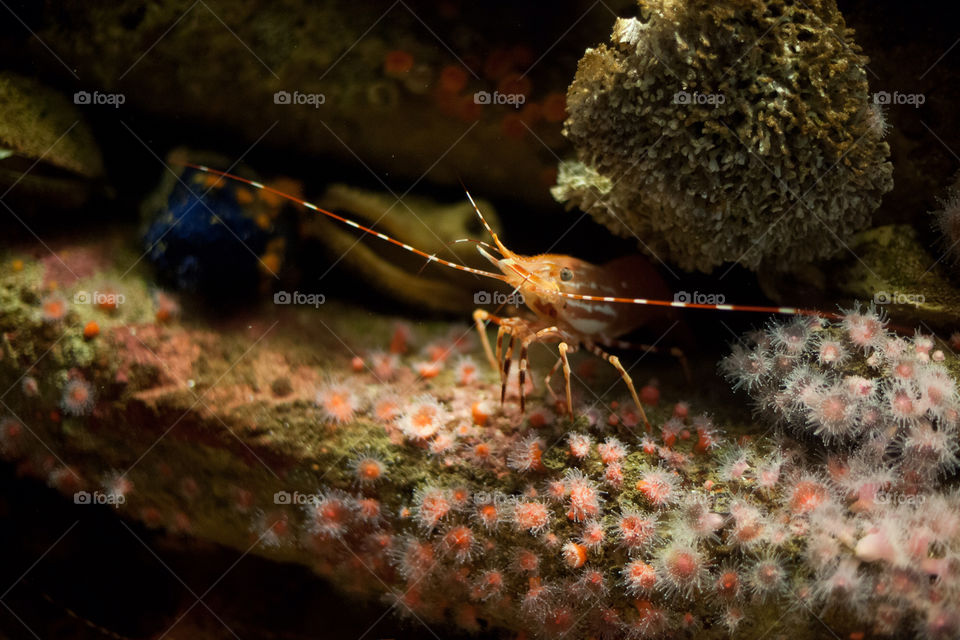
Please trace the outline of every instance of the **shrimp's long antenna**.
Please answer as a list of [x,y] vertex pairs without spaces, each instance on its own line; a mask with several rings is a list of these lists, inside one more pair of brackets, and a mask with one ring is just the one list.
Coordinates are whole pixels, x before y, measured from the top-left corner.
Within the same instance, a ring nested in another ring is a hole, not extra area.
[[632,298],[601,296],[595,296],[569,293],[560,291],[548,291],[532,283],[528,285],[549,295],[553,295],[575,300],[596,302],[629,304],[666,307],[761,313],[768,313],[797,316],[810,316],[836,320],[844,318],[843,314],[818,310],[793,307],[784,307],[728,304],[709,304],[679,301],[673,301],[641,298]]
[[372,235],[382,240],[427,259],[428,263],[432,261],[450,268],[506,282],[506,277],[503,275],[451,262],[420,250],[380,232],[365,226],[292,195],[255,181],[233,174],[184,161],[182,165],[205,173],[218,176],[246,184],[260,190],[266,191],[346,224],[351,227]]
[[496,238],[497,236],[493,231],[484,217],[478,207],[468,190],[464,186],[464,191],[468,198],[476,213],[486,230],[492,238]]
[[462,238],[464,239],[459,239],[446,243],[448,247],[449,246],[460,243],[466,242],[470,242],[484,247],[488,249],[496,251],[499,253],[499,249],[490,244],[483,241],[469,238]]
[[513,255],[502,243],[497,235],[492,229],[484,217],[472,196],[461,181],[461,184],[464,188],[465,193],[470,202],[473,207],[475,212],[481,221],[484,227],[495,243],[497,249],[502,255],[507,256]]

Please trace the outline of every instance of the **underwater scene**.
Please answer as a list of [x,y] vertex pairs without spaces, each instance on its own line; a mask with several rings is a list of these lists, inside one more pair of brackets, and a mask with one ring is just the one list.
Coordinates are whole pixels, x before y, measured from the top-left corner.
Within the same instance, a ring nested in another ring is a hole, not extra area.
[[960,639],[960,41],[952,3],[849,0],[573,0],[473,3],[444,0],[129,0],[118,2],[0,0],[0,639],[139,640],[582,640],[707,639],[785,640]]

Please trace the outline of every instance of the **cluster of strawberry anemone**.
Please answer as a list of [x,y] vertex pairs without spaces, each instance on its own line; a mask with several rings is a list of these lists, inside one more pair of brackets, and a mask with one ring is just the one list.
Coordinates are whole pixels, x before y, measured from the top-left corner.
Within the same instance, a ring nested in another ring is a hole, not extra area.
[[932,337],[921,334],[906,339],[887,330],[885,317],[872,306],[864,310],[858,307],[844,313],[841,321],[831,323],[816,317],[804,317],[785,322],[775,321],[765,330],[750,334],[747,343],[734,345],[732,354],[721,363],[721,370],[736,389],[743,389],[753,397],[759,415],[801,437],[816,439],[832,450],[854,450],[880,467],[896,466],[901,473],[916,475],[920,480],[929,482],[957,470],[960,429],[960,401],[955,378],[945,365],[946,355],[936,345]]
[[[347,468],[350,487],[322,489],[297,510],[277,510],[288,518],[272,530],[284,543],[313,544],[319,570],[381,590],[385,584],[397,612],[428,621],[444,620],[470,631],[493,625],[525,630],[540,637],[640,638],[760,633],[765,610],[785,611],[785,624],[802,624],[810,611],[851,634],[951,638],[960,632],[960,496],[942,480],[953,470],[955,450],[936,458],[928,434],[952,434],[956,397],[946,359],[926,335],[904,340],[886,332],[884,319],[872,310],[854,311],[837,324],[808,319],[770,326],[727,359],[723,368],[737,386],[756,396],[759,407],[805,445],[785,437],[776,442],[726,439],[706,416],[693,416],[684,402],[660,414],[651,433],[639,432],[625,421],[579,420],[573,426],[536,407],[524,422],[476,408],[482,392],[470,378],[438,392],[433,383],[376,387],[395,391],[357,401],[346,386],[328,385],[317,398],[322,412],[334,423],[340,401],[383,426],[390,442],[355,451]],[[833,392],[844,392],[844,425],[834,419]],[[286,521],[303,521],[301,537],[283,536]]]
[[[939,349],[933,337],[919,333],[907,339],[888,331],[885,317],[872,306],[848,310],[837,323],[809,317],[774,323],[752,335],[721,363],[721,369],[734,386],[752,395],[758,414],[794,436],[808,441],[827,462],[819,472],[808,471],[796,477],[784,504],[811,514],[804,526],[791,532],[803,536],[803,564],[813,577],[796,593],[808,604],[846,612],[876,636],[906,635],[923,638],[951,638],[960,635],[960,496],[956,489],[960,403],[952,371],[956,360]],[[761,488],[777,473],[769,460],[752,459],[747,451],[730,451],[721,466],[721,475],[731,480],[750,475]],[[733,503],[730,510],[743,534],[749,536],[755,516],[752,509]],[[781,453],[774,468],[789,459]]]

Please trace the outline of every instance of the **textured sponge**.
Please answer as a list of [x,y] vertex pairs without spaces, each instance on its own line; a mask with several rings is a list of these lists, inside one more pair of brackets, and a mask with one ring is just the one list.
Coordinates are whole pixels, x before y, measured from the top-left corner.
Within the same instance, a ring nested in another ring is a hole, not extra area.
[[878,106],[870,99],[864,57],[832,0],[797,3],[773,0],[640,0],[640,17],[617,20],[610,45],[586,50],[568,94],[569,117],[563,131],[577,148],[578,160],[561,164],[554,198],[587,211],[620,236],[635,236],[645,251],[685,269],[708,271],[722,263],[737,262],[752,269],[769,268],[785,269],[837,254],[851,235],[867,226],[884,193],[892,188],[892,170],[883,127],[877,127]]

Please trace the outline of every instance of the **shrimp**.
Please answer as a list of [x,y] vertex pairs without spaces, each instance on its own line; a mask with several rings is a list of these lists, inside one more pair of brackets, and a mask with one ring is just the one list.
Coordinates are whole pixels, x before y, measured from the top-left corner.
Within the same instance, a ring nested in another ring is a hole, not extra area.
[[[631,377],[618,358],[603,348],[638,348],[647,352],[660,351],[655,346],[630,344],[617,339],[650,322],[653,307],[687,308],[819,317],[837,320],[839,314],[811,309],[787,307],[694,303],[667,299],[669,292],[649,262],[641,256],[626,256],[599,266],[568,255],[552,254],[525,256],[510,251],[491,228],[468,191],[466,195],[494,244],[473,240],[456,240],[475,242],[479,253],[499,271],[492,272],[455,263],[425,252],[359,223],[261,183],[201,165],[183,163],[188,167],[212,175],[244,183],[288,200],[427,259],[443,266],[506,283],[519,293],[534,317],[500,317],[478,308],[473,314],[474,324],[480,335],[485,355],[492,368],[498,370],[501,378],[501,404],[505,399],[506,385],[515,349],[519,345],[518,358],[521,411],[525,410],[525,381],[528,351],[532,343],[558,343],[558,359],[543,381],[549,392],[555,395],[549,382],[560,366],[564,375],[566,408],[570,418],[574,417],[571,390],[571,371],[567,355],[582,348],[592,352],[614,367],[626,385],[648,432],[652,430]],[[488,322],[498,326],[496,352],[492,348],[486,330]],[[671,348],[670,353],[678,358],[689,377],[685,356],[679,349]],[[647,298],[633,297],[640,291],[659,297]]]

